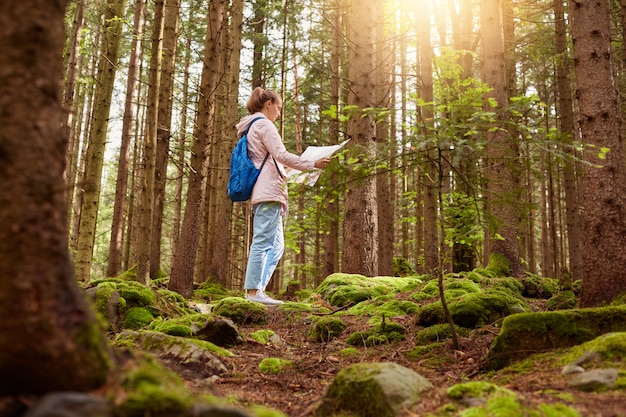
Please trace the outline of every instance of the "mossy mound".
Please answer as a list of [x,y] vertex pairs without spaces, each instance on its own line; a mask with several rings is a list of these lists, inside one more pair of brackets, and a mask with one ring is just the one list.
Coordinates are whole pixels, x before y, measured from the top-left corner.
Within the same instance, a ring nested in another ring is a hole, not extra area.
[[[449,323],[443,324],[437,324],[423,329],[417,332],[417,342],[422,345],[429,344],[435,342],[439,342],[443,340],[447,339],[451,337],[451,329]],[[466,337],[470,334],[470,330],[459,326],[455,326],[455,330],[458,336]]]
[[626,331],[626,306],[570,310],[550,312],[516,314],[508,317],[503,322],[501,331],[495,339],[487,356],[484,368],[488,370],[497,370],[532,354],[558,348],[575,346],[593,339],[605,333]]
[[366,331],[360,331],[352,333],[346,340],[346,344],[354,346],[364,346],[369,347],[377,345],[399,342],[404,340],[406,329],[401,324],[392,322],[383,322],[378,325]]
[[227,290],[225,287],[219,284],[211,283],[210,281],[206,281],[202,283],[198,287],[194,292],[194,298],[198,300],[213,301],[221,300],[221,299],[238,295],[239,293],[232,291]]
[[286,359],[280,358],[265,358],[259,363],[258,367],[261,372],[265,374],[279,374],[291,369],[295,368],[294,362]]
[[132,307],[126,311],[122,325],[123,329],[128,329],[137,330],[147,326],[151,323],[154,318],[153,314],[148,308],[144,307]]
[[125,370],[121,388],[125,391],[125,396],[118,396],[114,415],[121,417],[142,417],[146,415],[179,415],[193,406],[194,399],[178,375],[160,366],[152,357],[134,354],[142,360]]
[[576,307],[577,301],[576,297],[574,292],[570,290],[566,290],[558,293],[551,297],[548,301],[545,308],[549,311],[561,310],[572,309]]
[[[487,291],[467,294],[454,300],[449,301],[449,310],[454,322],[460,326],[471,329],[492,323],[511,314],[516,313],[525,308],[522,301],[506,292],[492,289],[488,289]],[[441,301],[438,301],[433,303],[426,305],[419,310],[416,320],[417,324],[424,327],[428,327],[437,324],[445,324],[446,320]]]
[[348,314],[370,317],[369,324],[372,325],[376,325],[386,318],[403,317],[407,315],[415,313],[419,310],[419,305],[415,302],[403,300],[390,299],[391,295],[387,295],[359,303],[348,310]]
[[266,314],[269,308],[259,303],[251,302],[239,297],[226,297],[217,302],[213,308],[212,312],[216,315],[229,318],[236,324],[267,324],[267,319]]
[[549,299],[557,293],[559,288],[559,283],[556,279],[540,277],[535,275],[531,275],[522,279],[521,282],[523,284],[524,288],[523,296],[528,298]]
[[459,415],[466,416],[486,417],[493,416],[521,417],[532,416],[578,417],[579,413],[574,409],[562,404],[541,404],[538,406],[528,406],[523,403],[523,399],[518,396],[515,392],[509,390],[487,382],[477,381],[454,385],[447,390],[447,395],[454,400],[458,408],[464,408],[469,405],[474,404],[481,404],[477,406],[472,406],[460,412]]
[[267,329],[263,329],[251,333],[249,336],[250,338],[263,345],[264,345],[268,344],[271,340],[275,333],[273,330]]
[[362,275],[354,274],[336,273],[328,276],[314,292],[319,295],[332,306],[341,307],[348,305],[355,305],[360,302],[401,290],[407,286],[420,281],[419,278],[413,277],[402,278],[392,277],[366,277]]
[[584,365],[585,369],[608,368],[612,367],[619,368],[624,368],[624,358],[626,358],[626,332],[615,332],[602,335],[592,340],[569,349],[567,354],[563,355],[561,359],[561,364],[576,363],[580,363]]
[[212,319],[212,316],[208,314],[195,313],[189,314],[180,317],[169,319],[165,319],[159,318],[153,321],[147,329],[160,332],[171,336],[190,337],[196,333],[201,328],[205,326],[208,320]]
[[324,317],[317,318],[313,320],[309,334],[312,339],[317,342],[328,342],[342,333],[346,327],[343,321],[337,317],[323,316]]

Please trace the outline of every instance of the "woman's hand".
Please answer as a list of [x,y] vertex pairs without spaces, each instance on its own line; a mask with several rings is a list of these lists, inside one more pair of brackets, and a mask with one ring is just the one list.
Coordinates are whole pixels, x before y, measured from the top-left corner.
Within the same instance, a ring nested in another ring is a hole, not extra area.
[[317,160],[316,160],[314,164],[314,167],[319,169],[322,168],[326,167],[330,162],[330,158],[322,158]]

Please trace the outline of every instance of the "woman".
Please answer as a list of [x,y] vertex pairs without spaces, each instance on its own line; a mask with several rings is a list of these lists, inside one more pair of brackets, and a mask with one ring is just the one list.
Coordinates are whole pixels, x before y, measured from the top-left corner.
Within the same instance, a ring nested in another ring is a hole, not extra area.
[[260,167],[266,155],[270,155],[266,162],[252,191],[251,200],[253,216],[253,234],[248,261],[244,286],[246,299],[268,305],[280,305],[282,301],[274,299],[265,294],[265,290],[278,263],[282,256],[284,249],[283,222],[282,217],[287,213],[288,195],[284,166],[303,171],[327,166],[331,159],[325,158],[314,161],[305,160],[287,151],[274,123],[282,109],[282,99],[277,93],[257,87],[251,94],[246,107],[249,113],[237,125],[239,137],[243,134],[253,120],[262,117],[253,123],[247,135],[249,156],[256,166]]

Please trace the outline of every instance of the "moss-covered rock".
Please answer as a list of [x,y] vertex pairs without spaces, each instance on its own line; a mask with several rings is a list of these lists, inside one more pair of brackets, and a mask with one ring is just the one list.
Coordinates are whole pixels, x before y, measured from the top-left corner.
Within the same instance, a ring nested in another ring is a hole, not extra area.
[[142,417],[146,415],[176,415],[181,414],[192,407],[194,399],[178,375],[160,366],[150,357],[150,356],[146,356],[139,362],[139,366],[133,366],[125,370],[125,377],[121,384],[125,394],[118,397],[115,401],[114,415],[120,417]]
[[571,417],[579,417],[579,413],[574,409],[562,404],[541,404],[538,406],[527,406],[517,394],[512,391],[487,382],[477,381],[454,385],[447,390],[447,395],[452,399],[462,406],[466,405],[481,404],[477,406],[472,406],[465,410],[459,415],[481,417],[498,416],[517,417],[538,416]]
[[194,292],[194,298],[198,300],[216,301],[228,297],[237,296],[236,292],[230,291],[223,286],[219,284],[213,283],[209,281],[204,281],[206,282],[201,283],[198,288]]
[[342,333],[346,327],[343,321],[337,317],[327,316],[322,316],[324,317],[315,318],[312,322],[309,334],[312,339],[317,342],[328,342]]
[[420,282],[419,278],[413,277],[402,278],[392,277],[366,277],[362,275],[354,274],[337,273],[329,275],[315,291],[319,295],[332,306],[341,307],[349,304],[355,305],[360,302],[403,289],[407,286],[415,283]]
[[549,311],[561,310],[572,309],[576,307],[577,301],[576,297],[573,291],[569,290],[565,290],[567,291],[562,291],[556,294],[549,299],[546,304],[546,309]]
[[550,278],[546,278],[533,275],[522,278],[521,283],[523,284],[524,288],[523,296],[529,298],[548,299],[558,292],[559,286],[558,280]]
[[121,326],[125,329],[137,330],[142,328],[148,326],[154,318],[150,310],[145,307],[133,307],[126,311],[124,319]]
[[390,294],[360,303],[355,306],[351,307],[348,311],[349,314],[370,317],[369,322],[370,325],[376,325],[386,318],[404,317],[409,314],[413,314],[419,310],[419,305],[413,301],[392,299]]
[[346,342],[348,345],[357,346],[364,346],[368,347],[378,345],[403,341],[405,338],[406,329],[401,324],[387,321],[383,321],[375,327],[363,332],[359,331],[353,333],[347,337]]
[[259,303],[251,302],[239,297],[227,297],[217,301],[212,311],[214,314],[231,319],[235,324],[267,324],[267,319],[266,314],[269,308]]
[[551,312],[515,314],[506,318],[503,322],[501,332],[494,340],[486,359],[485,369],[490,370],[500,369],[514,362],[535,353],[541,352],[556,348],[575,346],[593,339],[605,333],[626,331],[626,306],[568,310]]
[[431,388],[430,382],[412,370],[391,362],[384,363],[360,363],[342,369],[332,381],[314,413],[318,417],[326,417],[336,415],[347,415],[361,417],[394,417],[404,409],[410,406],[418,401],[421,393]]
[[[522,301],[506,292],[491,289],[483,292],[469,293],[457,299],[449,301],[449,310],[455,324],[470,329],[492,323],[511,314],[516,313],[525,308]],[[417,324],[422,326],[427,327],[437,324],[442,324],[447,323],[441,301],[437,301],[421,308],[416,316]]]

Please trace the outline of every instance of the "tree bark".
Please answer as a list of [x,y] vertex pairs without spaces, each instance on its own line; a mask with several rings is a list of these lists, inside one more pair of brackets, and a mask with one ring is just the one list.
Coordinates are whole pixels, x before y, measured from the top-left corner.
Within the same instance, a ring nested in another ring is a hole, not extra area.
[[153,279],[157,278],[161,267],[161,253],[163,221],[168,162],[169,157],[171,130],[176,52],[179,33],[180,11],[180,0],[167,0],[164,9],[163,42],[163,61],[161,67],[161,73],[159,93],[157,123],[154,197],[150,259],[150,277]]
[[148,96],[145,137],[143,159],[143,179],[141,198],[141,216],[140,237],[136,281],[147,285],[150,277],[151,253],[153,234],[153,221],[155,198],[156,152],[157,143],[158,115],[160,92],[163,39],[164,11],[166,0],[155,0],[153,30],[151,44]]
[[95,95],[92,123],[89,135],[89,141],[87,153],[86,172],[83,184],[83,200],[80,219],[75,266],[77,278],[82,281],[89,281],[90,277],[95,240],[95,235],[98,212],[105,147],[114,82],[118,59],[120,41],[126,0],[107,0],[102,29],[100,55],[97,77],[97,87]]
[[[583,155],[587,165],[582,179],[584,208],[582,217],[584,234],[583,247],[583,279],[581,306],[586,307],[597,306],[612,300],[614,296],[626,291],[626,280],[623,275],[626,262],[626,173],[621,123],[619,96],[614,75],[611,48],[611,18],[609,1],[584,1],[570,2],[570,7],[577,92],[579,106],[579,120],[583,143],[588,144]],[[608,150],[604,158],[597,157],[604,149]]]
[[142,34],[144,16],[145,0],[135,0],[133,33],[126,86],[126,94],[122,125],[120,148],[118,163],[115,194],[108,259],[107,272],[108,277],[117,276],[120,272],[122,257],[122,247],[128,185],[128,175],[130,152],[130,147],[133,125],[133,113],[135,106],[135,101],[137,81],[137,72],[141,55],[141,45],[139,41]]
[[180,238],[175,255],[170,278],[169,289],[180,293],[185,296],[190,296],[193,291],[194,268],[196,257],[196,250],[199,238],[200,224],[204,202],[204,191],[208,168],[208,148],[210,144],[210,133],[215,110],[215,94],[218,79],[224,15],[225,0],[215,0],[210,5],[207,19],[208,23],[205,45],[204,63],[200,88],[198,110],[194,133],[194,140],[191,159],[191,169],[188,191]]
[[66,1],[25,0],[4,0],[0,5],[0,126],[0,278],[0,395],[40,394],[62,390],[90,391],[100,387],[106,380],[112,361],[107,341],[92,309],[75,281],[69,255],[66,226],[67,208],[63,175],[68,141],[63,125],[66,114],[62,108],[61,86],[63,78],[62,54],[64,42],[64,16]]
[[503,254],[510,263],[512,276],[521,277],[523,272],[519,256],[518,240],[519,218],[516,207],[520,199],[520,190],[515,177],[519,174],[517,145],[504,129],[508,115],[504,108],[508,105],[506,61],[503,35],[502,14],[502,0],[481,0],[481,38],[483,47],[482,66],[483,80],[494,90],[486,95],[497,102],[497,108],[493,109],[487,104],[486,111],[496,111],[496,126],[485,133],[488,143],[488,165],[485,173],[487,180],[489,207],[492,223],[492,234],[491,251]]
[[[372,168],[376,157],[375,140],[375,124],[372,118],[359,113],[348,121],[348,132],[352,140],[349,146],[351,155],[358,160],[347,180],[349,184],[344,210],[343,272],[375,276],[378,272],[378,230],[376,196],[376,183]],[[350,85],[348,103],[361,111],[375,105],[375,84],[371,75],[375,73],[376,17],[376,4],[371,2],[366,3],[352,0],[350,5],[348,27],[349,70],[348,81]]]

